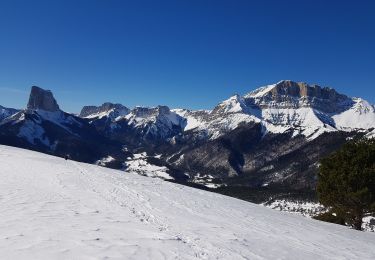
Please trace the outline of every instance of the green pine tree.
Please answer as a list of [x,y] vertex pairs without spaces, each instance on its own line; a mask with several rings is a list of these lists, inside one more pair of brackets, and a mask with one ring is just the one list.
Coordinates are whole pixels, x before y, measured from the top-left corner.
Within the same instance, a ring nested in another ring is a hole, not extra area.
[[347,143],[339,150],[326,158],[322,159],[319,170],[317,190],[319,199],[321,203],[342,218],[355,229],[361,230],[363,216],[375,215],[375,139],[364,139],[362,140],[352,141]]

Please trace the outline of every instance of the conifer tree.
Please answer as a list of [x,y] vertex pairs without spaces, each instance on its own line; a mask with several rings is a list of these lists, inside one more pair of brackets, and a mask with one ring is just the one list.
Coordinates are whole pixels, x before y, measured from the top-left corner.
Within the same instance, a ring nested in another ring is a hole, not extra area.
[[351,225],[354,229],[361,230],[363,216],[375,215],[375,139],[362,139],[364,140],[351,141],[346,144],[339,150],[326,158],[321,160],[321,165],[319,169],[318,182],[317,189],[319,200],[324,206],[329,207],[331,211],[343,218],[347,224]]

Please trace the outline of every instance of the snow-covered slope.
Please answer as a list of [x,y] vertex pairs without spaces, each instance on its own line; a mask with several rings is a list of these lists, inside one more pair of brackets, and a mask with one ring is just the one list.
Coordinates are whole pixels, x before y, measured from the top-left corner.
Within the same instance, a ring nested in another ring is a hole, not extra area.
[[261,206],[216,194],[170,183],[159,180],[76,162],[16,148],[0,146],[0,195],[1,205],[0,232],[0,254],[2,259],[197,259],[375,259],[375,234],[355,231],[342,226],[320,222],[298,216],[281,213]]
[[6,118],[15,114],[19,111],[19,110],[11,108],[7,108],[0,105],[0,122]]
[[183,129],[185,125],[185,120],[177,114],[172,111],[166,106],[160,106],[153,108],[141,107],[137,107],[132,110],[125,118],[128,122],[128,124],[136,128],[147,129],[145,134],[150,134],[156,136],[158,135],[162,137],[169,137],[174,128],[177,127],[180,129]]
[[[214,110],[210,111],[204,110],[192,111],[181,109],[172,110],[177,114],[186,119],[186,125],[183,131],[190,131],[203,137],[206,137],[212,140],[222,136],[228,133],[242,125],[261,122],[261,120],[252,114],[247,112],[247,108],[243,107],[242,104],[238,103],[234,96],[218,105]],[[246,111],[242,110],[246,108]]]
[[333,116],[333,119],[337,128],[345,130],[346,129],[351,129],[355,128],[360,129],[367,129],[375,127],[375,107],[365,100],[358,98],[353,98],[354,103],[351,108],[339,114]]
[[83,118],[96,119],[100,119],[104,117],[107,117],[113,120],[119,117],[127,115],[130,111],[128,108],[120,104],[115,104],[108,102],[107,102],[99,106],[84,106],[81,111],[79,116]]
[[125,172],[130,173],[135,173],[141,175],[156,178],[154,177],[159,178],[167,180],[175,179],[169,175],[168,172],[168,168],[164,166],[160,166],[154,165],[148,162],[147,159],[147,154],[145,151],[144,153],[138,154],[133,154],[133,157],[128,157],[124,164],[124,168]]
[[47,137],[45,128],[43,126],[43,122],[49,121],[48,122],[57,126],[63,129],[68,133],[74,135],[71,129],[72,126],[81,126],[81,123],[77,121],[75,117],[69,114],[60,111],[48,112],[50,111],[38,110],[32,111],[24,110],[26,111],[21,111],[10,118],[9,117],[9,122],[13,125],[18,124],[20,125],[19,130],[17,136],[26,140],[31,144],[39,143],[44,145],[53,149],[54,142]]
[[144,139],[159,140],[159,139],[166,140],[180,133],[186,124],[186,120],[170,110],[167,106],[147,107],[136,107],[131,110],[119,104],[106,103],[99,107],[91,106],[85,106],[79,115],[87,120],[101,132],[108,136],[115,135],[119,135],[121,136],[127,133],[129,138],[130,135],[134,135],[131,139],[138,144]]

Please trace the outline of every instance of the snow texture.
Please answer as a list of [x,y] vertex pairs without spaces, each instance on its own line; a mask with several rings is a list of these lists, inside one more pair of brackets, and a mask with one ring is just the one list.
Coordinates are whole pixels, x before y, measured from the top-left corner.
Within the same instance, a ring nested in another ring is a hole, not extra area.
[[17,136],[23,138],[25,138],[29,143],[34,144],[35,144],[36,140],[45,145],[46,146],[50,146],[50,142],[48,138],[46,137],[45,136],[45,132],[43,128],[38,124],[33,121],[29,120],[31,121],[25,121],[25,122],[21,127]]
[[[195,115],[189,111],[185,109],[174,109],[170,111],[172,111],[184,118],[186,119],[186,125],[184,129],[184,131],[187,131],[195,129],[202,130],[202,129],[206,129],[207,127],[206,123],[204,119],[200,117]],[[198,111],[196,112],[200,112],[204,114],[207,114],[211,111]]]
[[354,98],[355,104],[349,109],[340,114],[332,116],[335,122],[337,128],[345,130],[346,129],[367,129],[375,127],[375,110],[373,106],[366,101],[362,99],[358,98]]
[[375,259],[375,233],[360,232],[343,227],[277,211],[225,196],[167,182],[161,180],[104,168],[99,166],[80,163],[13,147],[0,146],[0,193],[1,207],[0,230],[0,254],[2,259],[211,259]]
[[247,93],[247,97],[253,97],[255,98],[264,96],[266,94],[276,86],[276,84],[271,84],[273,85],[269,85],[262,87],[261,87],[253,91],[248,94]]
[[[324,206],[319,203],[315,202],[299,200],[293,200],[277,199],[269,202],[261,203],[266,207],[281,211],[284,211],[293,214],[297,214],[302,215],[306,217],[312,217],[317,215],[321,213],[327,212],[327,210]],[[375,217],[369,216],[363,218],[362,230],[366,231],[373,232],[375,231]]]
[[96,165],[103,166],[105,167],[107,163],[109,163],[115,160],[112,156],[107,156],[105,157],[104,157],[101,159],[95,162]]
[[175,179],[169,175],[168,172],[168,168],[164,166],[159,166],[151,164],[147,161],[147,156],[146,152],[143,153],[137,154],[133,154],[133,158],[128,158],[128,159],[125,163],[125,171],[128,173],[134,173],[150,177],[157,177],[166,180],[168,180]]

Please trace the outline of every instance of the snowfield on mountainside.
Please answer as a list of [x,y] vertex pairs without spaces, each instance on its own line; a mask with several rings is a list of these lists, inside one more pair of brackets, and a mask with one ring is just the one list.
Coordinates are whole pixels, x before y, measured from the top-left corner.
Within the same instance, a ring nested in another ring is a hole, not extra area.
[[0,259],[211,259],[375,259],[375,234],[355,231],[343,226],[335,225],[277,211],[236,199],[160,180],[68,160],[18,148],[0,146],[0,201],[1,205],[0,226]]

